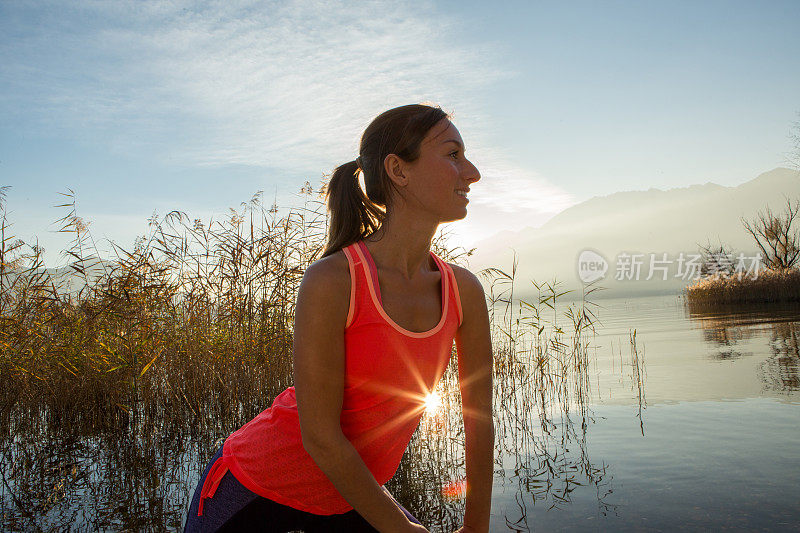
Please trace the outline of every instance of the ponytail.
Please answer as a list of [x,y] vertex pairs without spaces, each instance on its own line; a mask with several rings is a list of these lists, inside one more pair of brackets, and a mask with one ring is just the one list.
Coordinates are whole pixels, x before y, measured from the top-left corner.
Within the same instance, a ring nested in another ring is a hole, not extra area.
[[379,228],[385,217],[385,212],[377,204],[373,203],[361,189],[358,178],[360,157],[357,160],[344,164],[336,168],[328,184],[326,193],[328,206],[331,216],[328,242],[322,257],[329,255],[371,234]]

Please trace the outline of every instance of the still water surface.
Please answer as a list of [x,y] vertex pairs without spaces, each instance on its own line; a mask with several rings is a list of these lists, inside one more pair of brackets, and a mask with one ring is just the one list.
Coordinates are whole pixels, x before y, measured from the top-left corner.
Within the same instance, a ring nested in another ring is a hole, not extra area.
[[[800,306],[737,309],[712,313],[690,313],[677,296],[598,300],[600,325],[589,339],[587,380],[582,387],[589,410],[573,406],[568,417],[557,414],[541,447],[530,443],[543,436],[536,410],[519,399],[531,398],[530,384],[498,382],[498,392],[518,391],[497,399],[499,433],[491,523],[491,531],[615,531],[732,530],[796,531],[800,528],[799,363]],[[122,433],[84,435],[34,424],[3,437],[0,530],[155,531],[180,529],[198,475],[215,448],[214,440],[230,431],[223,420],[217,429],[206,435],[191,427],[162,430],[132,425]],[[434,531],[450,531],[460,518],[461,503],[432,498],[430,471],[458,471],[441,466],[442,459],[457,465],[457,445],[445,451],[416,455],[409,467],[399,472],[393,492]],[[635,330],[636,351],[631,350],[631,333]]]
[[[564,502],[552,502],[521,490],[512,466],[495,479],[492,531],[655,531],[723,529],[758,531],[797,531],[800,526],[800,451],[798,444],[800,413],[798,335],[800,331],[800,306],[777,306],[698,313],[691,313],[677,296],[599,300],[601,324],[593,340],[591,389],[593,422],[588,424],[584,445],[593,463],[606,466],[602,482],[575,485]],[[642,390],[631,377],[633,368],[627,364],[629,331],[635,328],[642,366]]]

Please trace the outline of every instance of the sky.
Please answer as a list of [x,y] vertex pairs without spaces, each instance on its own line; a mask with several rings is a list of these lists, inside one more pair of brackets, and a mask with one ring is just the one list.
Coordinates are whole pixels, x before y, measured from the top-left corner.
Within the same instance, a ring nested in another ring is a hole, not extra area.
[[79,215],[88,221],[96,241],[128,246],[147,229],[148,216],[182,209],[192,218],[221,217],[262,190],[267,203],[287,207],[301,203],[297,193],[307,180],[316,187],[337,166],[356,158],[360,135],[373,118],[388,108],[415,102],[433,103],[450,112],[483,179],[472,185],[467,218],[447,226],[455,243],[466,246],[503,230],[539,226],[564,209],[589,198],[627,190],[665,189],[709,182],[735,186],[788,162],[791,126],[800,119],[800,1],[649,2],[280,1],[276,2],[6,1],[0,1],[0,185],[8,185],[6,207],[16,237],[40,240],[50,265],[64,259],[58,252],[66,237],[55,232],[66,190],[75,191]]

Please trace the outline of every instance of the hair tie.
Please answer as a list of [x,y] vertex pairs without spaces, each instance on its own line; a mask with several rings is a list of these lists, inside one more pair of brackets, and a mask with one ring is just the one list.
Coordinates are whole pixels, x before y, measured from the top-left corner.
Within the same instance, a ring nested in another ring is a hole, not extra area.
[[355,162],[359,168],[363,169],[362,165],[362,161],[360,156],[358,156],[355,160]]

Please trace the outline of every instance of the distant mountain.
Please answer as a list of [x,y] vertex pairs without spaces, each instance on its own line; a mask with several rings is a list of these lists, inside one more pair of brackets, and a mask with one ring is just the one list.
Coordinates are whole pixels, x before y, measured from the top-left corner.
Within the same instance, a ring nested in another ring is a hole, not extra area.
[[752,255],[757,249],[751,237],[742,227],[741,217],[751,218],[768,205],[774,210],[781,210],[786,197],[800,198],[800,172],[784,168],[776,168],[736,187],[726,187],[711,183],[667,190],[627,191],[590,199],[565,210],[538,228],[527,227],[517,231],[504,231],[475,244],[477,251],[470,259],[470,268],[475,272],[488,266],[495,266],[510,273],[514,249],[518,258],[518,284],[515,293],[521,295],[530,294],[533,289],[530,280],[544,281],[556,278],[568,288],[579,288],[581,284],[577,271],[577,256],[586,248],[600,253],[609,262],[609,270],[601,285],[608,287],[607,294],[616,296],[635,293],[677,292],[686,285],[686,281],[673,277],[677,272],[677,263],[670,265],[667,279],[615,281],[617,257],[620,253],[643,254],[642,278],[647,277],[651,252],[659,259],[666,252],[669,260],[676,260],[679,253],[697,253],[699,244],[722,243],[736,251]]
[[20,279],[20,276],[25,276],[32,281],[43,282],[47,285],[54,284],[58,289],[60,294],[73,294],[78,292],[88,284],[94,283],[112,267],[111,262],[92,260],[87,260],[83,266],[85,274],[81,273],[73,267],[69,266],[22,271],[11,270],[7,271],[3,280],[6,287],[16,286],[20,287],[25,278]]

